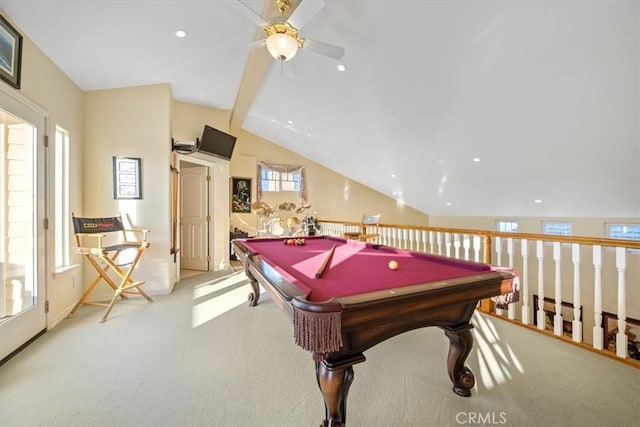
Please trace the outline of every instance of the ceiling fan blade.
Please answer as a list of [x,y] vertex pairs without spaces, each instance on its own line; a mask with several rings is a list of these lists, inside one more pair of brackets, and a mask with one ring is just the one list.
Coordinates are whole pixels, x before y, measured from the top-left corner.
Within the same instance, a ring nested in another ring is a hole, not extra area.
[[320,10],[324,8],[326,4],[324,0],[301,0],[296,8],[288,19],[289,24],[299,30],[315,16]]
[[260,27],[264,27],[270,24],[265,20],[257,13],[246,4],[240,0],[237,0],[231,4],[234,10],[247,19]]
[[276,61],[279,62],[275,66],[279,67],[279,71],[280,77],[291,79],[296,79],[297,73],[295,63],[295,59],[286,62]]
[[315,52],[335,59],[340,59],[344,57],[345,51],[343,47],[327,43],[305,38],[304,45],[304,49],[308,49]]

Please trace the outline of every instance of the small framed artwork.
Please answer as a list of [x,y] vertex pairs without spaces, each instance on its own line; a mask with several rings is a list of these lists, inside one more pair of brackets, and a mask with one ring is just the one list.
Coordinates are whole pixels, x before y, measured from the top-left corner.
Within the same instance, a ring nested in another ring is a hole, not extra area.
[[119,157],[113,156],[113,189],[114,199],[142,199],[141,188],[141,159],[130,157]]
[[234,213],[251,213],[251,201],[252,197],[251,192],[251,186],[252,182],[251,178],[233,177],[231,179],[231,211]]
[[0,78],[18,90],[20,87],[22,45],[23,37],[4,17],[0,16]]

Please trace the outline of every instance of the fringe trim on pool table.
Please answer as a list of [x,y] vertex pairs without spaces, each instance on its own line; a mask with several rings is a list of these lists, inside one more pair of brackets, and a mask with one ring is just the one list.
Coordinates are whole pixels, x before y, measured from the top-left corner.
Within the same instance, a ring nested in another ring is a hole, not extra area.
[[306,350],[316,353],[325,353],[338,351],[342,347],[341,324],[341,312],[322,312],[318,313],[301,310],[294,306],[294,313],[293,317],[294,329],[294,336],[296,344]]

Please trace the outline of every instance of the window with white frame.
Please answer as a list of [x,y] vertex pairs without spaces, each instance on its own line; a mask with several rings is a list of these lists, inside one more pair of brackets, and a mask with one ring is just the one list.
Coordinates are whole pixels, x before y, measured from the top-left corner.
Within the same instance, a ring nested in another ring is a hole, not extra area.
[[262,192],[296,192],[301,202],[306,201],[307,195],[305,185],[305,167],[300,165],[287,165],[259,162],[257,174],[257,201],[262,200]]
[[300,191],[301,175],[300,170],[289,172],[280,172],[267,167],[263,167],[261,173],[261,184],[263,192],[273,192],[292,191],[296,192]]
[[70,250],[70,224],[69,201],[69,133],[60,127],[56,127],[54,153],[54,180],[55,184],[54,193],[54,213],[55,269],[58,270],[68,267],[70,258],[69,254]]
[[640,240],[640,224],[621,224],[608,223],[606,226],[606,237],[609,238],[615,239],[636,240]]
[[543,230],[543,234],[555,235],[560,236],[570,236],[573,234],[572,227],[572,223],[566,222],[543,221],[542,226]]
[[519,227],[518,222],[514,221],[503,220],[500,220],[496,221],[496,227],[497,231],[502,232],[512,232],[516,233],[519,231]]

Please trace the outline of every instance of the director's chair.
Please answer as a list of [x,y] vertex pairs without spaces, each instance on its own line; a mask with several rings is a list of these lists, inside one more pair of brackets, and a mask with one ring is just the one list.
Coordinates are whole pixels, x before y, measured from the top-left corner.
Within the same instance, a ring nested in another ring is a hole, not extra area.
[[379,222],[381,214],[377,213],[378,214],[363,214],[359,231],[352,231],[344,232],[343,235],[344,238],[354,240],[367,241],[371,239],[375,239],[379,238],[380,228]]
[[[140,287],[145,281],[134,281],[131,277],[132,273],[145,251],[150,245],[147,239],[148,230],[138,229],[125,229],[121,217],[93,218],[76,217],[72,212],[72,219],[77,247],[75,252],[84,255],[99,274],[88,287],[67,317],[71,317],[81,305],[96,305],[108,307],[101,321],[102,323],[106,320],[114,304],[118,298],[127,299],[126,294],[137,294],[143,296],[147,301],[152,302],[152,300]],[[102,279],[114,290],[114,295],[109,303],[88,300],[89,296]],[[135,251],[133,259],[124,261],[117,259],[126,251]],[[119,284],[108,274],[110,269],[118,276]],[[128,236],[134,234],[139,240],[128,240]],[[117,236],[118,242],[111,244],[107,240],[112,240]]]

